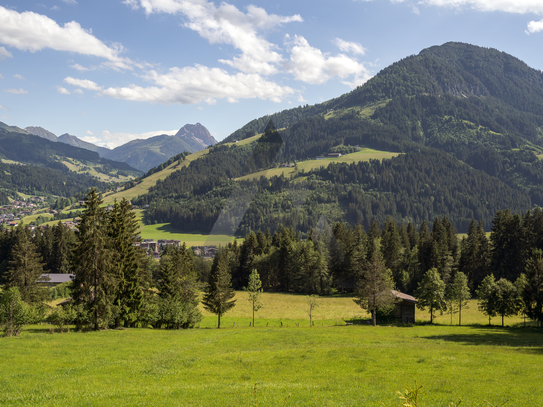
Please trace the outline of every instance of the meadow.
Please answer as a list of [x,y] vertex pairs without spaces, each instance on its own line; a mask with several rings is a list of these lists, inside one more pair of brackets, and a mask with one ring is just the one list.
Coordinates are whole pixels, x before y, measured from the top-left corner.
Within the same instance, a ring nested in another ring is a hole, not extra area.
[[[19,338],[0,338],[3,356],[0,360],[0,405],[9,406],[264,406],[400,406],[397,392],[421,383],[424,393],[419,401],[419,406],[447,406],[462,399],[461,406],[540,406],[543,393],[540,377],[543,360],[543,330],[537,328],[433,325],[396,326],[382,325],[373,328],[362,319],[367,316],[347,297],[321,298],[315,326],[309,327],[304,296],[265,293],[263,297],[264,308],[258,311],[256,328],[249,327],[250,309],[244,293],[238,293],[237,305],[223,320],[223,328],[215,329],[217,318],[206,313],[199,329],[175,331],[141,329],[110,330],[98,332],[50,334],[48,325],[28,327]],[[507,324],[518,324],[521,319],[508,319]],[[424,313],[418,312],[417,319],[425,320]],[[486,323],[486,318],[481,314],[478,323]],[[468,311],[476,318],[476,308]]]

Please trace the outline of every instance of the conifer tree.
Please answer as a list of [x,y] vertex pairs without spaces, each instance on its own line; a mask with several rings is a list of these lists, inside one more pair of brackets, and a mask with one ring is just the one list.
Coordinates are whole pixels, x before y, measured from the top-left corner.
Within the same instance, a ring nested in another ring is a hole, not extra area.
[[215,256],[208,283],[206,286],[205,293],[202,300],[205,309],[217,315],[218,317],[218,328],[220,328],[220,322],[221,316],[235,306],[236,300],[231,299],[236,295],[231,284],[231,277],[228,265],[228,252],[225,250],[219,250]]
[[107,326],[114,315],[113,303],[118,282],[112,271],[112,255],[110,247],[110,240],[107,233],[107,221],[104,209],[100,206],[102,201],[93,188],[87,197],[76,235],[77,239],[72,260],[72,269],[75,275],[72,296],[77,305],[82,304],[90,315],[94,330],[99,330],[101,326]]
[[[160,282],[158,287],[160,291],[159,295],[161,299],[162,315],[162,323],[171,329],[190,328],[200,321],[202,317],[201,313],[197,307],[198,304],[199,288],[197,280],[197,275],[194,269],[192,259],[186,248],[185,244],[181,247],[167,247],[160,259]],[[170,311],[164,312],[165,307]]]
[[7,287],[17,287],[23,301],[30,304],[36,304],[44,301],[47,297],[47,290],[38,283],[45,282],[49,279],[41,276],[44,272],[40,256],[37,251],[24,226],[21,223],[12,233],[13,240],[7,273]]
[[137,319],[144,302],[143,284],[141,276],[142,272],[141,265],[142,250],[134,245],[138,229],[138,225],[131,205],[124,197],[121,202],[114,201],[113,209],[108,216],[108,231],[112,253],[112,271],[118,282],[114,303],[118,308],[118,315],[116,319],[116,326],[119,327],[122,323],[126,326],[133,326]]
[[394,286],[393,278],[391,271],[386,268],[379,249],[378,240],[374,239],[374,248],[372,251],[372,259],[365,264],[361,271],[361,277],[358,285],[354,302],[371,313],[373,326],[376,326],[377,320],[377,311],[391,307],[395,303],[395,298],[392,293]]
[[50,255],[51,261],[51,273],[69,273],[70,269],[69,257],[72,249],[72,232],[59,221],[52,229],[53,234],[52,251]]
[[540,249],[534,249],[533,253],[526,266],[526,275],[527,283],[524,289],[523,297],[527,315],[534,320],[538,321],[538,324],[543,327],[543,251]]

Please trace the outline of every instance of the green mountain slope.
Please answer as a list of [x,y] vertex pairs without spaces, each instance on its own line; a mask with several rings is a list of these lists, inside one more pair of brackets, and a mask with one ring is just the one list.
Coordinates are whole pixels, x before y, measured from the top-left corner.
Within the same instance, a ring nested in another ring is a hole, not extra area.
[[[92,186],[104,188],[108,185],[99,178],[88,174],[97,171],[104,175],[109,175],[115,178],[121,177],[134,177],[142,174],[127,164],[113,161],[102,158],[95,152],[52,141],[24,132],[12,132],[5,130],[10,126],[0,129],[0,157],[3,163],[0,170],[0,188],[11,191],[16,191],[31,194],[51,194],[65,196],[73,195]],[[85,173],[77,173],[73,171],[66,165],[68,161],[86,169]]]
[[[382,223],[389,215],[399,222],[432,220],[437,216],[447,215],[459,230],[464,230],[472,217],[482,220],[488,228],[496,211],[508,207],[514,211],[523,211],[543,204],[543,163],[538,159],[543,151],[543,75],[515,58],[499,51],[458,43],[449,43],[430,48],[387,67],[364,85],[347,94],[319,105],[295,108],[250,122],[199,159],[171,174],[134,201],[149,206],[147,222],[170,222],[179,229],[208,231],[222,222],[241,234],[251,229],[276,228],[281,222],[306,231],[317,224],[323,215],[329,221],[344,219],[352,223],[362,222],[367,228],[374,219]],[[246,175],[277,167],[281,164],[312,160],[317,156],[350,149],[359,146],[403,154],[390,160],[336,165],[303,173],[298,171],[287,180],[284,176],[255,179]],[[265,132],[263,138],[247,143],[238,143],[261,132]],[[242,202],[241,191],[249,191],[250,204]],[[270,118],[281,131],[277,132],[269,126]]]

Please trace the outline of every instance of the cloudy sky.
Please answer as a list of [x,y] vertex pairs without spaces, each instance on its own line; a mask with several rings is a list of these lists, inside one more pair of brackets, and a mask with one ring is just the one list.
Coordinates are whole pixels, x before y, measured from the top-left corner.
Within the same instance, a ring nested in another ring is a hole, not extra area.
[[543,69],[543,0],[276,0],[272,1],[150,0],[0,0],[0,121],[21,127],[40,126],[58,135],[69,133],[100,145],[115,147],[137,137],[148,137],[154,134],[175,131],[187,123],[202,122],[219,141],[254,118],[300,105],[318,103],[350,91],[390,64],[430,46],[457,41],[498,49],[514,55],[537,69]]

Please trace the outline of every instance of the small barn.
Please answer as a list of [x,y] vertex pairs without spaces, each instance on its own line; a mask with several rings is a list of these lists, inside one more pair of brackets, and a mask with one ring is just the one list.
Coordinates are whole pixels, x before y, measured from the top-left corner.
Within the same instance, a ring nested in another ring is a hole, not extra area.
[[393,313],[393,317],[400,319],[404,323],[415,323],[415,308],[417,301],[414,297],[407,294],[402,293],[398,291],[392,290],[392,294],[397,298],[395,309]]

